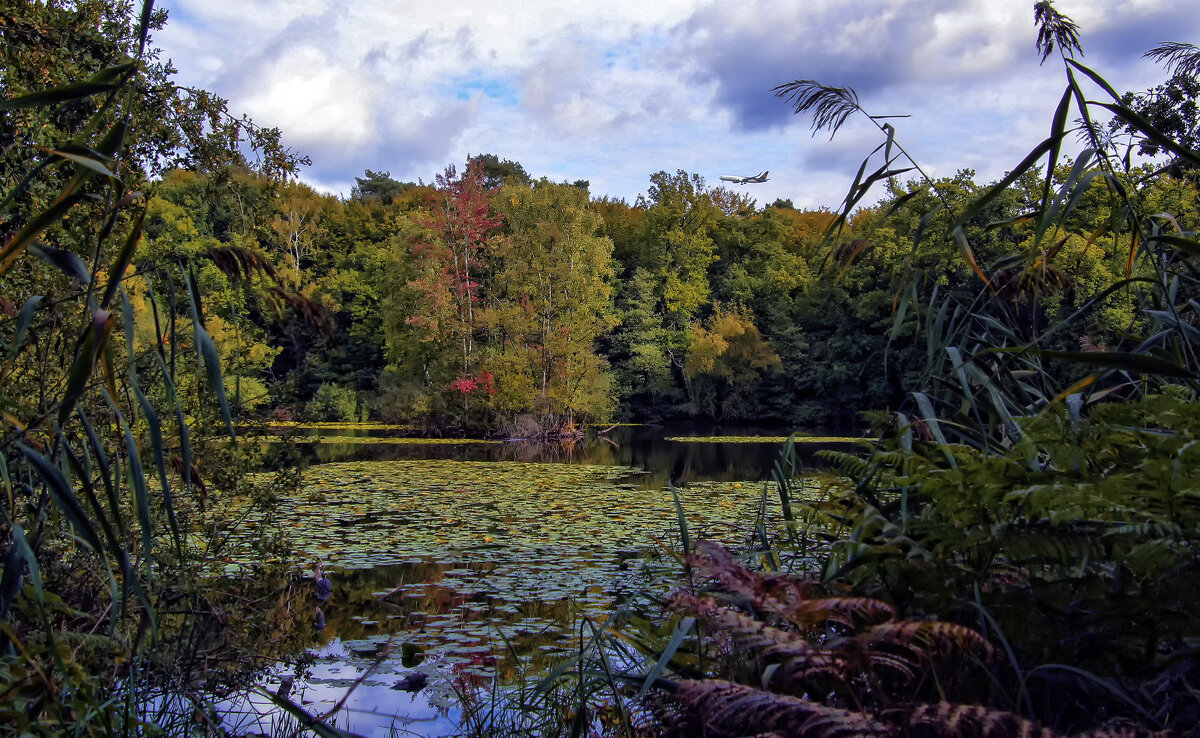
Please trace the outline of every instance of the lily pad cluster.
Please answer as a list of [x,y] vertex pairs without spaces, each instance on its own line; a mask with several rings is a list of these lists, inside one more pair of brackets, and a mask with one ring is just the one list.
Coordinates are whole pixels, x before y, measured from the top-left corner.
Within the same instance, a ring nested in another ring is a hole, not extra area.
[[[382,689],[413,668],[432,676],[429,689],[470,690],[493,682],[512,683],[543,671],[577,647],[579,618],[605,619],[616,600],[642,588],[667,587],[670,575],[679,571],[668,551],[679,547],[678,512],[671,489],[646,490],[631,481],[638,470],[617,466],[425,459],[321,464],[307,469],[301,493],[280,499],[272,515],[290,537],[297,568],[307,569],[319,557],[333,576],[334,596],[322,606],[328,625],[319,637],[314,674],[300,686],[323,695],[343,693],[356,676],[373,667],[372,686]],[[753,482],[700,482],[675,489],[691,534],[742,546],[752,539],[762,499],[778,501],[775,492]],[[246,545],[262,518],[250,512],[234,536]]]
[[[498,444],[504,442],[497,440],[450,438],[363,436],[329,435],[288,435],[288,440],[297,443],[346,444],[413,445],[455,445],[478,444]],[[279,437],[273,436],[253,436],[243,440],[256,443],[273,443],[279,441]]]
[[[663,439],[670,442],[695,443],[759,443],[780,445],[788,441],[790,436],[673,436]],[[870,440],[862,437],[827,436],[796,436],[790,437],[796,443],[852,443]]]

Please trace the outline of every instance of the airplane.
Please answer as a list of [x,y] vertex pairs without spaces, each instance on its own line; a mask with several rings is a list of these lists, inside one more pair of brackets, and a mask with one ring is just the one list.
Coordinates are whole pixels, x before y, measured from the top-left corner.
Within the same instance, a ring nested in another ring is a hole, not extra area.
[[721,175],[719,180],[726,181],[738,184],[761,183],[767,181],[768,170],[754,176]]

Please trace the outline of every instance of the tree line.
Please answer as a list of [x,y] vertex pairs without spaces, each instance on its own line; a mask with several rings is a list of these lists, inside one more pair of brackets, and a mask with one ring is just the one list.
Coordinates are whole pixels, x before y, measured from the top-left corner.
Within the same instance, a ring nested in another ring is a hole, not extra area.
[[[634,202],[590,197],[587,182],[561,183],[532,178],[520,164],[491,154],[472,157],[461,170],[451,165],[430,184],[397,182],[386,172],[366,171],[348,198],[325,195],[294,179],[273,178],[238,165],[207,172],[171,169],[157,181],[146,218],[146,263],[233,247],[271,267],[253,279],[281,283],[310,300],[274,311],[267,293],[233,282],[213,263],[199,272],[232,404],[243,415],[312,420],[380,419],[420,424],[439,432],[481,430],[542,434],[593,422],[688,418],[845,428],[860,425],[859,412],[900,406],[921,368],[923,349],[911,340],[915,326],[893,324],[900,291],[917,285],[968,305],[976,296],[976,275],[945,227],[946,211],[927,217],[946,198],[951,208],[965,205],[990,187],[965,170],[930,186],[892,179],[879,203],[859,208],[831,234],[836,214],[825,209],[801,210],[782,200],[766,206],[684,171],[650,174],[648,191]],[[1030,333],[1073,312],[1125,273],[1128,251],[1113,215],[1115,194],[1098,180],[1081,196],[1037,285],[1005,280],[1003,269],[995,288],[1012,294]],[[975,260],[990,266],[1024,252],[1035,228],[1022,220],[1046,182],[1029,172],[973,216]],[[1106,345],[1136,320],[1128,296],[1116,294],[1059,341],[1063,349]],[[1142,189],[1188,229],[1197,220],[1196,190],[1188,177],[1158,176]],[[1072,175],[1069,160],[1053,171],[1052,186]],[[311,330],[312,311],[322,314],[325,331]]]

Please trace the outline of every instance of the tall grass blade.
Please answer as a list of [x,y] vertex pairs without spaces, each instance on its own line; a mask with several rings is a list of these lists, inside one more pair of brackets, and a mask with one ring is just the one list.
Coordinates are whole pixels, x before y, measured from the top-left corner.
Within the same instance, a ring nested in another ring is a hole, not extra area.
[[79,257],[72,252],[48,246],[41,243],[33,243],[28,247],[28,251],[63,273],[85,285],[89,283],[91,278],[90,272]]
[[[128,555],[118,538],[95,492],[95,487],[91,480],[91,464],[80,457],[64,439],[60,437],[60,442],[66,459],[74,469],[89,505],[113,556],[120,564],[123,572],[128,568]],[[101,473],[107,473],[107,469],[103,468]]]
[[28,566],[31,582],[40,605],[45,603],[44,589],[39,565],[35,554],[27,540],[23,529],[15,520],[10,523],[10,530],[16,547],[24,561],[17,564],[19,573],[21,566]]
[[81,407],[77,413],[96,459],[105,489],[113,519],[122,540],[126,537],[128,530],[121,515],[121,510],[113,473],[106,454],[92,425],[84,411]]
[[639,701],[645,696],[662,675],[674,656],[676,652],[695,623],[695,617],[688,616],[681,619],[674,629],[672,635],[657,662],[647,675],[645,680],[636,697]]
[[0,111],[12,111],[46,106],[83,98],[117,89],[120,85],[90,81],[86,81],[62,86],[39,92],[32,93],[8,100],[0,101]]
[[61,219],[70,209],[83,200],[85,196],[80,193],[68,194],[65,190],[62,197],[53,205],[33,218],[16,234],[6,243],[0,253],[0,276],[6,273],[15,261],[41,232]]
[[77,344],[74,358],[68,373],[67,385],[59,405],[58,424],[62,427],[73,412],[89,381],[102,348],[112,330],[115,318],[106,310],[96,310],[93,314],[93,319]]
[[1105,109],[1139,131],[1148,139],[1161,148],[1170,152],[1194,165],[1200,164],[1200,153],[1180,145],[1173,139],[1163,133],[1138,113],[1122,105],[1098,102],[1093,104]]
[[182,543],[177,522],[170,480],[167,473],[161,424],[157,412],[147,398],[141,388],[136,366],[134,332],[133,310],[125,290],[122,286],[120,289],[129,357],[129,384],[139,404],[150,435],[151,447],[162,490],[164,506],[168,515],[168,522],[176,548],[177,553],[182,553]]
[[10,358],[15,358],[24,342],[26,334],[36,312],[45,298],[41,295],[36,295],[27,299],[18,314],[17,321],[15,327],[13,342],[10,352]]
[[[1074,59],[1065,59],[1066,63],[1084,74],[1095,83],[1099,86],[1116,102],[1120,102],[1122,98],[1102,76]],[[1070,75],[1070,68],[1068,72]]]
[[137,245],[141,238],[143,225],[147,209],[143,206],[140,210],[123,247],[110,267],[109,280],[100,303],[101,308],[107,309],[116,295],[117,291],[132,260]]
[[685,557],[691,556],[691,544],[688,529],[687,522],[678,492],[672,483],[668,483],[672,495],[677,515],[677,523],[679,527],[681,541]]
[[47,154],[76,164],[91,170],[96,173],[114,180],[118,178],[104,163],[101,159],[70,149],[84,149],[84,147],[73,147],[69,145],[58,149],[43,149]]
[[1027,348],[1029,349],[997,349],[1003,352],[1017,352],[1120,371],[1127,371],[1150,376],[1156,375],[1190,379],[1196,379],[1197,375],[1187,368],[1176,363],[1156,356],[1138,353],[1107,351],[1057,351]]
[[102,551],[102,545],[95,529],[58,467],[37,451],[19,442],[16,447],[25,456],[59,508],[66,518],[78,537],[96,552]]
[[1045,139],[1011,171],[967,207],[951,227],[952,231],[957,230],[966,224],[977,215],[990,203],[1009,188],[1009,186],[1024,174],[1045,154],[1061,144],[1061,138],[1065,133]]
[[219,359],[215,345],[204,327],[200,299],[194,276],[186,273],[184,275],[192,301],[193,329],[199,363],[206,371],[210,386],[215,395],[230,438],[237,439],[226,394]]
[[[192,455],[188,428],[173,377],[174,355],[175,346],[174,337],[174,304],[170,306],[171,357],[170,364],[163,348],[163,333],[160,326],[160,316],[156,294],[148,274],[144,275],[152,312],[155,322],[156,352],[168,398],[175,412],[182,465],[182,479],[185,487],[191,484]],[[167,273],[172,304],[174,300],[173,283]]]
[[338,729],[328,725],[324,721],[310,713],[284,696],[269,691],[265,691],[266,696],[283,710],[297,719],[302,727],[314,733],[321,738],[362,738],[359,735]]
[[[1065,135],[1065,127],[1072,95],[1072,91],[1069,85],[1064,91],[1052,120],[1050,140],[1052,143],[1048,153],[1046,174],[1044,180],[1041,202],[1041,210],[1044,214],[1048,212],[1048,205],[1054,179],[1054,173],[1061,147],[1062,140]],[[1043,214],[1033,243],[1040,243],[1042,235],[1046,229],[1049,216]]]
[[126,477],[131,486],[140,527],[143,553],[148,581],[152,580],[153,558],[153,521],[150,508],[145,476],[136,441],[128,424],[113,402],[112,407],[123,433],[126,447]]

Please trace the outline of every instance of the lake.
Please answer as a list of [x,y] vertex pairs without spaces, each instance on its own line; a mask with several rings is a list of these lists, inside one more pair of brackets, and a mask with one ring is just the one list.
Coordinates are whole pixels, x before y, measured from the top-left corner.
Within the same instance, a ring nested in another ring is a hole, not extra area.
[[[270,673],[262,686],[276,692],[283,677],[296,677],[290,695],[312,713],[330,713],[335,725],[362,735],[455,735],[462,697],[530,682],[577,646],[580,619],[603,620],[616,602],[646,587],[668,589],[679,568],[668,552],[678,548],[678,513],[669,484],[674,484],[691,533],[743,548],[753,542],[758,511],[778,505],[777,495],[763,485],[780,451],[780,429],[628,426],[590,430],[585,439],[546,444],[406,438],[402,427],[336,426],[279,428],[295,438],[311,461],[301,494],[281,500],[275,513],[291,535],[297,566],[308,572],[319,558],[330,572],[334,595],[323,603],[312,597],[314,626],[309,651],[292,655]],[[225,704],[226,718],[245,721],[243,729],[274,733],[280,716],[262,704]],[[850,448],[846,440],[799,443],[799,456],[808,458],[820,448]],[[415,694],[393,688],[413,674],[428,677],[428,685]],[[260,520],[252,514],[237,535],[252,537]],[[316,628],[318,604],[325,623]]]

